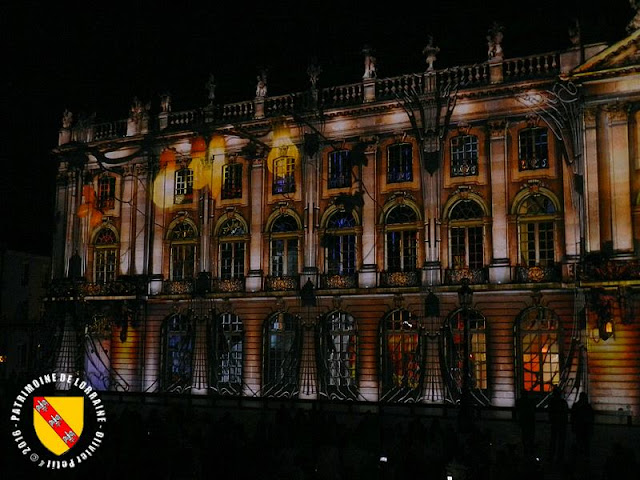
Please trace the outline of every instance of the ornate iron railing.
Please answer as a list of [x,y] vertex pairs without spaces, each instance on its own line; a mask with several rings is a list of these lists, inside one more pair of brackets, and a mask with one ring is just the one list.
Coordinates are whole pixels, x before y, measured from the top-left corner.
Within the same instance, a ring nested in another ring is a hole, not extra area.
[[49,296],[60,298],[66,297],[105,296],[122,296],[143,295],[147,293],[148,285],[148,280],[146,276],[121,276],[115,281],[104,283],[94,283],[83,280],[61,279],[53,280],[50,285],[49,292]]
[[273,276],[266,276],[265,279],[265,290],[270,291],[280,291],[297,290],[299,287],[299,276],[283,276],[279,277]]
[[464,279],[468,279],[470,284],[481,284],[488,283],[489,279],[488,270],[487,268],[481,268],[475,269],[466,268],[462,269],[445,269],[445,284],[452,285],[461,284]]
[[190,294],[194,292],[194,279],[185,279],[183,280],[170,280],[164,281],[163,286],[163,293],[168,295],[183,294]]
[[420,277],[418,271],[407,271],[405,272],[381,272],[380,282],[381,286],[388,287],[405,287],[420,286]]
[[337,275],[326,274],[320,276],[320,288],[327,289],[341,289],[358,288],[358,278],[357,274]]
[[238,277],[234,278],[217,278],[213,279],[213,290],[216,292],[226,293],[239,292],[243,292],[245,285],[244,277]]
[[516,283],[531,283],[552,282],[561,280],[561,273],[559,265],[554,265],[545,267],[537,266],[518,266],[514,267],[515,272],[514,277]]

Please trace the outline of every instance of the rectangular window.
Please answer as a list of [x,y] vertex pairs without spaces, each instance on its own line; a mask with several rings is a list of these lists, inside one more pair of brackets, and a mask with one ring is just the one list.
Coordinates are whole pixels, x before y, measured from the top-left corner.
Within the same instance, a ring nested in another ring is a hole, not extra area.
[[186,168],[178,170],[175,174],[175,190],[174,203],[177,204],[191,203],[193,200],[193,170]]
[[245,244],[242,242],[226,242],[221,244],[221,256],[220,260],[221,266],[221,278],[225,279],[236,278],[244,277],[244,250]]
[[172,280],[182,280],[194,278],[195,254],[195,245],[187,244],[178,244],[171,247],[172,265],[171,263],[172,271]]
[[461,135],[451,139],[451,177],[478,175],[478,140],[476,136],[470,135]]
[[521,248],[522,264],[526,266],[552,266],[554,262],[554,227],[553,222],[524,223],[521,228]]
[[328,188],[339,188],[350,187],[352,183],[352,169],[348,150],[333,151],[329,154],[328,165]]
[[547,131],[545,128],[531,128],[520,131],[519,135],[519,170],[521,171],[548,168],[548,154]]
[[330,275],[349,275],[355,273],[355,258],[356,254],[355,247],[355,235],[343,235],[330,237],[326,251],[327,261],[327,269],[326,273]]
[[223,166],[222,199],[234,199],[242,197],[242,164],[228,164]]
[[98,208],[102,211],[110,210],[114,209],[115,205],[115,189],[116,181],[115,177],[109,176],[104,176],[99,178],[98,183]]
[[407,143],[402,143],[393,145],[388,148],[388,159],[387,183],[395,183],[413,181],[412,160],[412,145]]
[[116,277],[117,257],[117,249],[111,248],[101,248],[96,249],[95,264],[95,279],[96,283],[103,284],[115,281]]
[[273,179],[272,194],[278,194],[295,193],[295,158],[291,157],[281,157],[274,160]]

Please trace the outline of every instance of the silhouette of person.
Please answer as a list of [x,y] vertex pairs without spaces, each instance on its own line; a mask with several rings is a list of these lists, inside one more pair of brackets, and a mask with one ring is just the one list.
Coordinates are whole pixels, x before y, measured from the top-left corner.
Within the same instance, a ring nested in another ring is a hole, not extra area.
[[576,455],[583,455],[588,457],[590,449],[590,444],[593,431],[594,413],[592,407],[588,401],[587,392],[581,392],[578,401],[574,403],[571,409],[571,423],[572,431],[575,436],[575,451]]
[[535,401],[526,390],[522,390],[520,397],[516,402],[516,417],[520,427],[521,431],[523,451],[525,455],[534,453],[535,439],[535,423],[536,405]]
[[548,414],[551,427],[550,450],[550,461],[559,463],[564,460],[564,453],[566,434],[566,429],[568,422],[568,416],[569,410],[567,401],[563,397],[560,388],[556,386],[553,389],[551,398],[547,407]]

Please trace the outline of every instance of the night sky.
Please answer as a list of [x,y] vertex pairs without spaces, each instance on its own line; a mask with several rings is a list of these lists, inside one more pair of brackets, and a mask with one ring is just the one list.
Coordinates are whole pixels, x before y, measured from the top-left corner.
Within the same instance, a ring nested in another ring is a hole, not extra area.
[[386,2],[380,7],[371,2],[264,2],[260,7],[243,1],[205,2],[206,8],[190,2],[44,2],[45,6],[26,0],[5,3],[0,9],[4,71],[2,78],[4,128],[0,156],[3,166],[0,183],[5,216],[2,239],[9,248],[44,254],[50,253],[56,164],[49,152],[56,144],[63,110],[67,108],[75,114],[95,112],[99,122],[126,118],[133,96],[152,104],[152,114],[159,109],[159,94],[170,91],[173,111],[200,107],[207,103],[206,81],[212,72],[216,79],[216,102],[225,103],[254,98],[256,77],[260,67],[268,68],[268,95],[279,95],[308,89],[307,65],[314,60],[322,66],[319,87],[359,82],[363,74],[362,46],[369,45],[375,50],[379,78],[423,71],[426,66],[422,52],[430,33],[440,50],[435,68],[483,62],[487,56],[486,33],[493,20],[505,24],[503,44],[506,58],[558,50],[569,46],[567,27],[572,16],[580,19],[583,43],[621,40],[633,15],[628,0],[612,0],[587,7],[583,1],[538,0],[534,2],[496,1],[478,1]]

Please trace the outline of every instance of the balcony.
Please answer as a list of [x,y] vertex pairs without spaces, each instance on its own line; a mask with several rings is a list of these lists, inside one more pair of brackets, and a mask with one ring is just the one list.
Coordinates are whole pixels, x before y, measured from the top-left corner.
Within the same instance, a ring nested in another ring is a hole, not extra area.
[[278,277],[272,276],[265,277],[265,282],[264,287],[266,291],[282,291],[299,290],[299,276],[282,276]]
[[445,274],[444,283],[448,285],[455,285],[462,284],[464,279],[468,280],[470,284],[484,284],[489,282],[488,268],[478,268],[474,269],[468,268],[462,268],[460,269],[446,269]]
[[320,288],[325,289],[349,289],[358,287],[358,278],[357,274],[347,274],[343,275],[335,274],[325,274],[320,276]]
[[384,287],[412,287],[420,285],[420,277],[418,271],[408,271],[404,272],[381,272],[380,284]]
[[561,280],[561,271],[559,265],[553,265],[549,266],[518,266],[514,267],[514,281],[517,283],[534,283],[553,282]]
[[51,284],[49,294],[53,297],[80,297],[103,296],[126,296],[145,295],[147,292],[148,281],[146,276],[122,276],[113,281],[102,283],[98,283],[88,282],[82,279],[77,280],[67,279],[62,279],[54,280]]
[[194,279],[185,279],[181,280],[168,280],[164,282],[163,287],[163,293],[168,295],[172,295],[191,294],[195,292],[194,283],[195,283]]
[[233,278],[217,278],[213,279],[213,291],[220,293],[226,293],[243,292],[245,288],[245,284],[244,277],[237,277]]

